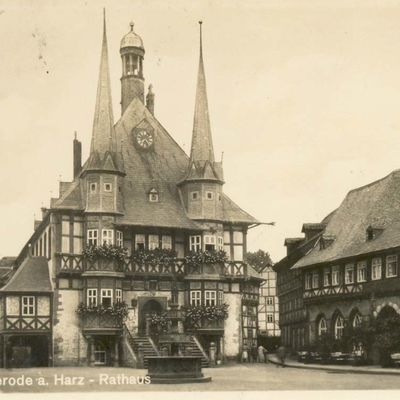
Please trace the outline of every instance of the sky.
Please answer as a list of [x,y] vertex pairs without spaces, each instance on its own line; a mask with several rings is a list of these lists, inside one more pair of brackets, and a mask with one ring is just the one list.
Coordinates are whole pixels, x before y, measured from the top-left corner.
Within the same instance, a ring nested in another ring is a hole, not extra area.
[[127,1],[0,1],[0,169],[0,256],[17,255],[33,231],[34,216],[40,219],[40,208],[49,206],[50,197],[58,197],[58,182],[72,180],[72,142],[75,130],[82,143],[85,160],[90,145],[102,36],[102,8],[106,7],[111,80],[115,122],[120,116],[120,84],[121,68],[119,45],[132,20],[145,45],[144,73],[147,85],[152,83],[156,94],[155,115],[187,153],[190,149],[198,58],[198,21],[203,20],[203,46],[210,114],[216,159],[223,157],[225,181],[224,191],[237,203],[261,222],[275,222],[276,226],[262,225],[249,230],[248,247],[251,252],[260,248],[268,251],[275,262],[285,255],[284,238],[301,236],[302,223],[320,221],[340,204],[348,191],[379,179],[400,167],[400,1],[311,1],[236,1],[131,0]]

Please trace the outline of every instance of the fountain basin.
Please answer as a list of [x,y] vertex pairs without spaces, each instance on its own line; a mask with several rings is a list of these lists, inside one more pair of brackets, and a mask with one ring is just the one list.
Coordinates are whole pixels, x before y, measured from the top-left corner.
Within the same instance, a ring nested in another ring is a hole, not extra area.
[[212,377],[205,377],[202,372],[201,363],[201,357],[187,356],[151,356],[146,358],[148,362],[148,374],[151,379],[151,383],[164,383],[169,384],[210,382]]

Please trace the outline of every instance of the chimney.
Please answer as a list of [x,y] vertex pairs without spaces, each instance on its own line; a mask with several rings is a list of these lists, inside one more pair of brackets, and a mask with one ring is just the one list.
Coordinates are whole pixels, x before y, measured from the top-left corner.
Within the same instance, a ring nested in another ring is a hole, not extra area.
[[81,142],[77,140],[77,134],[75,131],[75,134],[73,142],[73,175],[74,179],[78,176],[81,170],[82,166],[82,146]]
[[299,237],[297,238],[286,238],[284,244],[287,249],[287,256],[288,256],[292,253],[304,242],[304,238]]
[[152,84],[150,84],[148,88],[148,92],[146,96],[146,106],[153,116],[154,114],[154,101],[155,95],[152,90],[153,88]]

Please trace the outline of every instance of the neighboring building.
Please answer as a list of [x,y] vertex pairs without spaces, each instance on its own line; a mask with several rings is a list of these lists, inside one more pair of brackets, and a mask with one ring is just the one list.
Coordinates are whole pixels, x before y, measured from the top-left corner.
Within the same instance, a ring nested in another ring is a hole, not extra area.
[[[158,350],[148,336],[152,313],[165,313],[180,335],[185,330],[188,339],[204,356],[212,342],[216,344],[218,359],[239,359],[243,346],[252,347],[257,343],[257,312],[260,278],[259,274],[242,260],[247,248],[247,229],[259,223],[223,193],[224,180],[222,163],[215,161],[211,133],[201,44],[191,150],[189,158],[154,116],[154,95],[150,87],[145,97],[144,82],[144,48],[142,39],[132,30],[121,40],[120,53],[122,59],[121,96],[122,116],[114,125],[111,96],[105,21],[90,154],[86,163],[81,164],[81,143],[75,138],[74,143],[73,182],[60,182],[60,196],[52,199],[49,209],[43,209],[43,218],[17,258],[17,273],[1,291],[1,358],[3,366],[68,365],[134,365],[138,358],[137,349],[143,346],[156,354]],[[222,307],[225,302],[229,305],[227,320],[210,320],[203,317],[190,327],[185,326],[181,307],[186,306],[209,306]],[[123,302],[128,304],[128,318],[123,326],[114,314],[103,314],[92,311],[100,307],[113,309]],[[205,257],[206,252],[225,250],[228,259]],[[109,246],[108,259],[92,257],[103,245]],[[199,261],[189,259],[190,251],[205,256]],[[121,248],[126,248],[130,256],[123,256]],[[171,113],[179,113],[179,109],[171,109]]]
[[279,317],[279,299],[276,292],[276,285],[277,275],[272,266],[268,265],[260,271],[261,276],[264,280],[260,286],[260,294],[258,310],[258,323],[259,333],[261,337],[273,337],[280,336]]
[[2,257],[0,260],[0,288],[5,285],[8,280],[10,279],[13,274],[15,270],[14,266],[15,268],[16,257]]
[[[301,290],[306,318],[301,320],[305,330],[301,343],[314,343],[319,336],[327,334],[336,339],[340,339],[345,331],[346,327],[358,327],[369,324],[376,318],[386,318],[400,313],[400,280],[399,271],[400,237],[398,233],[400,229],[399,209],[400,199],[400,171],[396,170],[382,179],[349,192],[338,209],[332,213],[320,224],[305,224],[306,229],[310,227],[315,228],[287,257],[276,265],[281,309],[281,325],[286,343],[293,343],[287,330],[292,330],[295,326],[295,322],[285,321],[285,305],[290,294],[299,301]],[[289,290],[290,284],[296,289]],[[287,279],[288,274],[293,278]]]
[[307,337],[307,315],[303,303],[303,283],[300,271],[291,269],[296,262],[308,252],[318,238],[318,234],[308,240],[304,238],[286,238],[285,245],[287,249],[287,256],[274,265],[274,270],[277,274],[277,294],[280,302],[279,315],[279,321],[281,332],[281,341],[283,345],[294,350],[298,350],[305,346],[308,342]]

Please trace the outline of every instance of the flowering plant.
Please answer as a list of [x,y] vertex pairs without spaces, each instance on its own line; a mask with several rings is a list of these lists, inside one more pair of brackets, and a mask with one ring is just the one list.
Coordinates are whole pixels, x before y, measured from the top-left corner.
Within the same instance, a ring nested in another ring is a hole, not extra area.
[[141,265],[146,264],[168,266],[174,265],[177,259],[177,254],[174,250],[170,249],[165,249],[155,248],[157,249],[149,250],[142,249],[133,252],[131,258],[133,262]]
[[168,321],[167,314],[168,313],[164,312],[160,314],[154,313],[153,312],[150,316],[150,320],[149,321],[150,325],[150,329],[151,335],[159,336],[160,334],[169,332],[168,331],[169,326]]
[[185,258],[186,264],[193,266],[198,266],[202,264],[212,264],[225,263],[228,259],[225,251],[221,250],[215,251],[210,251],[207,250],[203,251],[198,251],[194,252],[192,250]]
[[199,305],[195,306],[193,305],[182,307],[184,315],[185,322],[189,325],[194,325],[202,319],[204,318],[211,321],[222,321],[227,319],[228,315],[228,311],[229,305],[225,303],[221,305],[208,306],[204,305]]
[[79,304],[76,310],[76,314],[84,316],[90,314],[104,315],[108,314],[118,318],[121,321],[125,320],[128,315],[128,308],[127,304],[123,301],[119,301],[110,306],[111,307],[106,307],[102,305],[95,306],[87,305],[83,303]]
[[114,245],[106,244],[98,246],[89,246],[85,248],[82,252],[83,257],[91,261],[102,258],[105,259],[114,259],[118,261],[123,262],[127,254],[127,249]]

